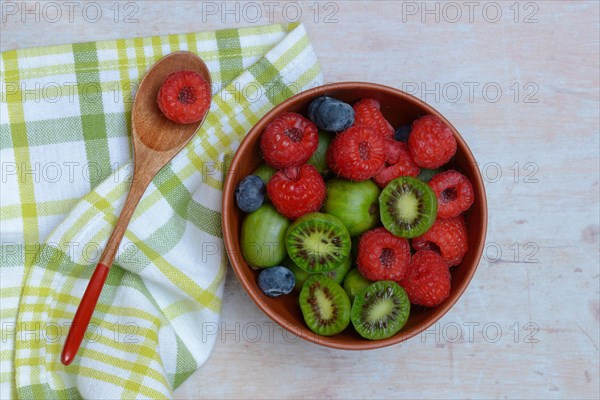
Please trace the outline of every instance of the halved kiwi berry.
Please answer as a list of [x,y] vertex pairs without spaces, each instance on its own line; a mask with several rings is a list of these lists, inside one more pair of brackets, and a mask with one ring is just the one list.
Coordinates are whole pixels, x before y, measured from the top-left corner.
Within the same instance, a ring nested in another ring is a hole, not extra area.
[[286,234],[286,247],[289,256],[296,265],[310,273],[328,272],[338,267],[349,257],[351,246],[351,239],[345,226],[338,218],[331,215],[316,212],[307,214],[299,218],[290,225]]
[[320,335],[329,336],[342,332],[350,323],[350,311],[351,307],[349,298],[343,288],[334,280],[323,275],[316,275],[310,277],[305,283],[300,293],[299,302],[304,319],[308,327],[314,332]]
[[378,281],[364,288],[355,296],[351,312],[351,320],[355,329],[363,338],[371,340],[378,340],[388,338],[400,331],[407,321],[410,313],[410,302],[407,294],[403,288],[393,281]]
[[407,238],[413,238],[422,235],[432,226],[435,221],[437,213],[437,199],[433,191],[428,184],[423,182],[416,178],[405,176],[391,181],[382,192],[379,198],[381,220],[386,229],[397,236]]

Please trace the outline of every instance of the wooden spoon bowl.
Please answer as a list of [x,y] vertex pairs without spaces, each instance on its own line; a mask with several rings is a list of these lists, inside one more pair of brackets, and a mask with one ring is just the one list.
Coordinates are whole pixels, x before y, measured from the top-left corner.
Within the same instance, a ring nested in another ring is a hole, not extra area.
[[[156,101],[160,87],[167,77],[172,73],[184,70],[191,70],[200,73],[207,82],[211,83],[210,74],[207,67],[203,61],[193,53],[182,51],[170,54],[157,62],[146,74],[138,89],[138,93],[135,98],[132,111],[132,121],[134,146],[142,145],[156,151],[173,153],[172,157],[183,148],[195,133],[203,121],[190,124],[178,124],[166,118],[158,107]],[[166,156],[162,155],[163,161]]]

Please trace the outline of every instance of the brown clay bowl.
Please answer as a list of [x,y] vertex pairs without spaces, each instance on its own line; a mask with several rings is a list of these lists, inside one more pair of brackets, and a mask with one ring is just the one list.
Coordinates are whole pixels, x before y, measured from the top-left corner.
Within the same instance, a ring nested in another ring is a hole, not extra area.
[[[355,82],[344,82],[321,86],[298,94],[281,103],[264,116],[249,132],[237,150],[226,178],[222,203],[222,221],[225,244],[231,264],[241,284],[258,307],[285,329],[302,338],[327,347],[352,350],[363,350],[379,348],[399,343],[420,333],[435,323],[456,303],[467,287],[478,266],[484,245],[487,226],[487,207],[484,185],[474,157],[462,137],[449,121],[428,104],[402,91],[378,84]],[[241,225],[244,215],[235,204],[234,193],[237,183],[256,169],[262,162],[259,146],[260,135],[268,124],[282,112],[291,111],[306,115],[308,105],[313,98],[326,95],[351,103],[367,96],[381,101],[383,115],[395,127],[409,123],[426,114],[432,114],[441,118],[452,130],[458,142],[458,149],[453,164],[472,181],[475,193],[475,202],[465,216],[468,229],[469,249],[461,264],[452,268],[452,286],[450,295],[443,303],[434,308],[412,307],[408,322],[398,334],[387,339],[375,341],[366,340],[359,336],[350,325],[343,333],[330,337],[323,337],[310,331],[304,321],[298,303],[298,297],[295,293],[277,298],[270,298],[263,294],[257,284],[258,271],[253,270],[242,257],[239,240]]]

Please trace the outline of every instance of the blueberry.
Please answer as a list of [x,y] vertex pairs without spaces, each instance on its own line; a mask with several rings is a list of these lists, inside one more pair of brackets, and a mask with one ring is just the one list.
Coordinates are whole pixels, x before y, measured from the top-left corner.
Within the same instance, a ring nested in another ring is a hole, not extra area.
[[265,185],[261,178],[255,175],[249,175],[238,184],[235,191],[235,196],[238,207],[243,211],[248,213],[256,211],[263,203],[265,195]]
[[277,297],[281,295],[289,294],[294,289],[295,283],[295,278],[293,272],[282,266],[275,266],[261,271],[258,276],[258,286],[268,297]]
[[309,105],[307,114],[310,120],[314,122],[316,118],[316,113],[318,108],[319,108],[323,101],[324,101],[329,98],[327,96],[323,96],[313,100]]
[[396,141],[405,142],[409,141],[408,140],[409,135],[412,129],[410,124],[406,125],[404,125],[397,128],[395,131],[394,137]]
[[354,110],[350,105],[337,99],[325,96],[322,96],[312,101],[308,110],[308,116],[320,129],[328,131],[339,132],[344,130],[351,126],[354,122]]

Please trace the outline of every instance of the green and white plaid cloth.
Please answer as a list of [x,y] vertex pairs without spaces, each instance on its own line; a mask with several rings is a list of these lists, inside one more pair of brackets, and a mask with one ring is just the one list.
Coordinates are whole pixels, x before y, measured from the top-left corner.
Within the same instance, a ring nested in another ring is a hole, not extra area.
[[[0,231],[1,236],[0,295],[1,305],[0,398],[166,398],[206,360],[215,343],[227,260],[222,240],[220,209],[225,165],[251,126],[275,105],[298,92],[322,83],[320,68],[303,25],[292,24],[46,47],[3,52],[0,59],[0,154],[1,158]],[[198,53],[210,67],[213,83],[213,103],[205,123],[187,147],[157,175],[138,206],[109,275],[86,336],[74,363],[66,368],[58,361],[68,328],[100,254],[123,205],[131,174],[130,115],[134,88],[149,67],[162,56],[181,49]]]

